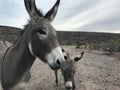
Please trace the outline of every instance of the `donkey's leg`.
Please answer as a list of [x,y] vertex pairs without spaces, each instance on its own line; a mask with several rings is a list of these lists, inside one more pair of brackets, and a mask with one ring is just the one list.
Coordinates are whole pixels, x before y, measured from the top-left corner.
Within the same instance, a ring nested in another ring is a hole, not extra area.
[[55,78],[56,86],[58,86],[58,71],[56,70],[54,71],[55,75]]
[[26,88],[28,85],[28,83],[31,77],[31,75],[30,71],[29,71],[25,72],[25,73],[21,81],[22,82],[20,82],[11,89],[9,90],[26,90]]
[[74,79],[73,81],[73,85],[72,90],[75,90],[76,89],[76,85]]
[[8,90],[26,90],[26,88],[28,84],[29,83],[21,82],[19,83],[12,88],[10,89],[5,89]]
[[23,81],[27,83],[30,79],[31,78],[31,74],[30,71],[27,71],[24,76],[23,79]]

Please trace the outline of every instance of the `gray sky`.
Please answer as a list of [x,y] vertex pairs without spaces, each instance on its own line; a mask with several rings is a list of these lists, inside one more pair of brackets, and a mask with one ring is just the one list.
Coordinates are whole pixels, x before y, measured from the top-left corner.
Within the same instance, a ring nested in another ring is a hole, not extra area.
[[[55,19],[52,23],[54,27],[58,30],[75,31],[90,31],[103,32],[107,32],[120,33],[120,0],[61,0],[59,10]],[[22,28],[27,22],[27,21],[29,18],[24,6],[24,0],[0,0],[0,25],[5,25],[9,26],[20,27]],[[36,0],[37,7],[43,11],[45,13],[53,6],[56,1],[57,0]]]

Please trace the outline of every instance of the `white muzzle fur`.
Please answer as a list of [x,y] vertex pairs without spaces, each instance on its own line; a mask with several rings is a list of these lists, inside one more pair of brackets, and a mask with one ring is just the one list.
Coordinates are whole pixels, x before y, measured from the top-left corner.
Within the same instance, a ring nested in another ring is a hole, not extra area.
[[69,89],[73,88],[72,87],[72,82],[71,81],[67,81],[65,84],[65,87]]
[[48,64],[52,66],[56,65],[57,66],[56,60],[57,61],[58,59],[60,63],[64,62],[65,61],[64,56],[60,47],[57,47],[51,51],[52,52],[48,54],[46,58],[48,60]]

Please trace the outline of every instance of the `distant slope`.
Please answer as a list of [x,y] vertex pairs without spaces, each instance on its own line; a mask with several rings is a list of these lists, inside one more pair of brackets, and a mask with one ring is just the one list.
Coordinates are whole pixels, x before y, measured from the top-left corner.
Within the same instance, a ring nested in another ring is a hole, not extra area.
[[[109,33],[105,33],[89,32],[75,32],[61,31],[57,31],[57,34],[60,44],[65,45],[72,45],[87,44],[98,44],[105,43],[109,43],[110,41],[120,43],[120,34]],[[15,42],[20,35],[25,31],[19,28],[12,27],[6,26],[0,26],[0,40],[6,40],[13,43],[14,42]]]
[[104,33],[90,32],[73,32],[61,31],[63,32],[59,31],[58,33],[58,37],[61,44],[63,44],[67,45],[65,44],[69,45],[74,44],[72,45],[81,44],[95,44],[108,43],[109,41],[113,41],[114,43],[114,41],[118,43],[120,43],[120,34],[110,33]]
[[24,32],[22,29],[8,26],[0,26],[0,40],[5,40],[13,43],[14,42],[15,42],[20,35]]

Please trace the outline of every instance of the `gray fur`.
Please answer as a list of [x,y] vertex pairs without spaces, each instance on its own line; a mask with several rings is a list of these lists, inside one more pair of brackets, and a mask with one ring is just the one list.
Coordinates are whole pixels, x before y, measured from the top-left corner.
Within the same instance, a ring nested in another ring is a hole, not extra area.
[[[64,79],[64,83],[68,82],[69,81],[73,82],[72,83],[72,87],[66,87],[65,85],[66,89],[70,89],[75,90],[76,87],[74,78],[76,70],[76,62],[78,61],[83,57],[84,53],[85,52],[82,52],[80,57],[79,57],[72,58],[68,52],[66,52],[63,48],[62,52],[63,51],[65,59],[65,63],[64,61],[61,67],[61,71]],[[57,87],[58,85],[58,74],[57,73],[58,71],[57,70],[53,73],[55,73],[56,80],[55,80]],[[75,59],[77,58],[77,60]]]
[[[4,55],[2,63],[1,78],[2,86],[4,90],[15,90],[12,88],[19,88],[19,89],[21,88],[16,86],[24,86],[24,83],[28,82],[31,76],[30,73],[30,69],[36,58],[37,57],[43,61],[43,62],[48,63],[48,59],[46,59],[46,56],[52,52],[55,48],[59,46],[59,44],[56,36],[56,32],[54,28],[52,26],[49,19],[46,19],[40,11],[36,8],[35,4],[35,0],[24,0],[26,8],[30,16],[30,20],[28,24],[26,25],[24,29],[25,31],[17,41],[15,44],[8,48],[5,54]],[[60,63],[53,62],[50,66],[53,69],[57,69],[60,67]],[[56,59],[60,62],[64,61],[64,60],[57,58]],[[52,11],[51,14],[55,12],[53,7],[53,10],[49,10]],[[31,46],[31,51],[30,50],[29,45],[29,41]],[[55,7],[59,5],[57,4],[56,4],[54,6]],[[57,53],[62,55],[63,55],[62,52],[61,53]],[[56,57],[53,57],[53,61],[55,58]],[[59,1],[61,0],[57,0]],[[61,56],[60,58],[62,58]],[[48,16],[49,18],[49,15]],[[32,51],[32,54],[31,52]]]

